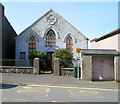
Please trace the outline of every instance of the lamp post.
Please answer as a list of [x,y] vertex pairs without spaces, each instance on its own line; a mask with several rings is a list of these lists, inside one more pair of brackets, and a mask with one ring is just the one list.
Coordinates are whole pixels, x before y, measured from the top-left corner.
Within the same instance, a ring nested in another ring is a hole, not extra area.
[[77,60],[77,78],[79,81],[80,76],[79,72],[80,74],[80,68],[79,70],[80,66],[80,61],[79,63],[80,59],[80,55],[81,49],[80,48],[76,48],[76,53],[78,53]]

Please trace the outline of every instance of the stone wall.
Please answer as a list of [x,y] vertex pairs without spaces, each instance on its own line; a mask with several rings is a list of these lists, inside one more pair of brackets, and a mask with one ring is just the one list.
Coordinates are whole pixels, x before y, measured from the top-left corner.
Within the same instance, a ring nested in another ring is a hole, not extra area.
[[55,58],[53,64],[54,62],[53,67],[53,71],[54,75],[61,76],[72,76],[73,78],[74,74],[74,68],[60,68],[60,63],[59,58]]
[[39,60],[40,62],[39,58],[35,58],[34,61],[33,68],[34,66],[33,74],[39,75],[40,73],[40,69]]
[[54,60],[53,71],[54,75],[55,75],[59,76],[60,74],[60,63],[59,58],[55,58]]
[[64,76],[69,76],[73,77],[74,75],[74,68],[61,68],[60,70],[61,74],[59,75]]
[[0,66],[0,73],[15,73],[28,74],[34,74],[39,75],[40,73],[39,59],[40,58],[35,58],[33,61],[33,66],[35,67],[31,67],[17,66]]
[[116,67],[115,74],[115,79],[116,81],[120,81],[120,57],[115,57],[115,65],[116,63],[115,69]]
[[92,57],[90,56],[82,56],[82,74],[83,80],[92,80]]
[[0,67],[0,73],[11,73],[24,74],[33,74],[34,70],[34,68],[32,67],[18,67],[6,66],[2,66],[4,67]]

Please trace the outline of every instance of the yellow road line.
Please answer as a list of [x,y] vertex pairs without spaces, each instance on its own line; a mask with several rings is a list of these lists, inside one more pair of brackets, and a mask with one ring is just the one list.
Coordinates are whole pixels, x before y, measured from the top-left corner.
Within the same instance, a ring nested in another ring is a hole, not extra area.
[[36,87],[51,87],[64,88],[72,88],[81,89],[85,89],[98,90],[102,90],[115,91],[120,91],[120,89],[113,89],[107,88],[109,89],[105,88],[93,88],[81,87],[77,86],[79,87],[75,86],[71,86],[59,85],[44,85],[40,84],[42,85],[32,84],[28,84],[30,85],[25,84],[11,83],[1,83],[0,81],[0,84],[4,84],[17,85],[24,85],[32,87],[38,86]]
[[42,87],[40,86],[45,87],[51,87],[64,88],[71,88],[82,89],[86,89],[99,90],[109,90],[116,91],[120,91],[120,90],[116,89],[112,89],[102,88],[92,88],[80,87],[74,87],[64,86],[52,85],[26,85],[29,86],[34,87],[35,86]]

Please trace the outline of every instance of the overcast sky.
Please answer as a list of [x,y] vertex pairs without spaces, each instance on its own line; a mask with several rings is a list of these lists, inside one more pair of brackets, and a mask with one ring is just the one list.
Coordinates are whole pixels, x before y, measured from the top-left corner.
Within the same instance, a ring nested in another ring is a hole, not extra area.
[[37,19],[43,15],[48,11],[51,9],[52,9],[57,13],[59,14],[69,22],[87,37],[91,40],[92,39],[96,37],[99,37],[114,30],[118,28],[118,3],[116,2],[2,2],[5,8],[5,14],[7,18],[10,22],[13,27],[17,33],[18,34],[24,30],[24,29],[30,25]]

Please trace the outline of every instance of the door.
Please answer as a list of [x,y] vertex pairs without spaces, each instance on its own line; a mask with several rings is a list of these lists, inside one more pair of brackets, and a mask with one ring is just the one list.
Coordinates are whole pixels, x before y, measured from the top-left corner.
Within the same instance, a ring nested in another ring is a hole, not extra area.
[[52,71],[52,54],[55,52],[47,52],[47,69],[48,71]]
[[92,61],[93,59],[92,66],[92,72],[93,80],[114,80],[114,57],[110,56],[93,56],[93,57]]

